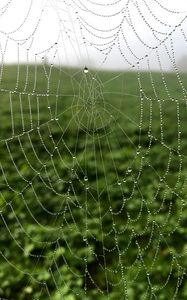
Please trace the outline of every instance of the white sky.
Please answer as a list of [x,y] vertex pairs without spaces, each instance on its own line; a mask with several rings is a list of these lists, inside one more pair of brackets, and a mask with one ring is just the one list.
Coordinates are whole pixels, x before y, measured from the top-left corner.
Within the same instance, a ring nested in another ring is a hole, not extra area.
[[[157,48],[163,69],[171,69],[171,62],[169,58],[172,52],[170,39],[167,33],[172,32],[171,38],[174,44],[174,51],[176,60],[187,54],[187,44],[181,32],[182,27],[187,36],[187,20],[181,21],[187,16],[187,0],[89,0],[0,0],[0,34],[1,60],[10,63],[15,63],[28,61],[30,63],[34,62],[41,63],[43,56],[51,63],[70,65],[87,65],[91,67],[100,67],[116,69],[123,69],[131,67],[127,64],[126,59],[132,64],[136,64],[139,59],[147,54],[151,62],[151,68],[158,69],[158,61],[155,50],[151,50],[140,41],[141,40],[150,47],[159,45],[158,38],[162,41],[167,37],[165,43]],[[105,57],[104,51],[108,44],[111,51],[107,56],[107,60],[102,64]],[[146,68],[145,58],[141,64],[141,68]],[[118,50],[119,45],[124,56],[124,59]],[[181,13],[173,13],[166,10],[177,11]],[[181,22],[181,27],[173,27]],[[155,30],[155,37],[152,30],[149,26]],[[101,52],[95,49],[95,47],[103,51]],[[87,44],[84,44],[83,35]],[[167,49],[163,46],[166,45]]]

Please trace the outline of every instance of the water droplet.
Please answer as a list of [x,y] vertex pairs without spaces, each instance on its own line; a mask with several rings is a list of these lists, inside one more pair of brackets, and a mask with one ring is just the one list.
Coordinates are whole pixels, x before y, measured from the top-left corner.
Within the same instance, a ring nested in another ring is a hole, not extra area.
[[85,65],[84,72],[86,74],[89,72],[87,67]]
[[84,176],[84,181],[88,181],[88,177],[86,176]]

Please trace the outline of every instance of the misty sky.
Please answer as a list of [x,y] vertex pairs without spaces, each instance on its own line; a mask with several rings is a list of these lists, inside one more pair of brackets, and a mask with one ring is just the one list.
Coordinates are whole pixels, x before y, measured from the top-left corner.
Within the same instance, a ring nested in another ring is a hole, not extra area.
[[[152,69],[159,69],[158,56],[164,70],[172,69],[173,53],[176,61],[187,54],[187,41],[185,41],[185,33],[187,37],[187,0],[181,0],[96,0],[66,0],[62,1],[56,0],[22,0],[0,1],[0,22],[1,60],[7,63],[17,62],[41,63],[43,58],[50,63],[65,65],[80,66],[88,65],[88,67],[117,69],[130,69],[140,61],[140,68],[147,69],[147,59],[144,57],[147,55]],[[157,50],[151,48],[157,46]]]

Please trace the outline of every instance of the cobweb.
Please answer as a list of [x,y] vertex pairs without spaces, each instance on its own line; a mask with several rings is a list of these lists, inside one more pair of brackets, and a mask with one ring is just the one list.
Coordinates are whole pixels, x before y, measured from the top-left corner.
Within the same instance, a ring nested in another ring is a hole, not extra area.
[[1,226],[0,249],[1,253],[0,290],[1,299],[131,299],[185,299],[186,263],[186,235],[185,231],[186,197],[186,134],[185,123],[187,94],[185,84],[186,76],[178,69],[178,52],[187,46],[186,22],[187,12],[179,2],[158,0],[120,0],[94,1],[88,0],[14,1],[1,1],[0,14],[1,55],[0,88],[1,97],[0,128],[0,166],[1,172],[0,189]]

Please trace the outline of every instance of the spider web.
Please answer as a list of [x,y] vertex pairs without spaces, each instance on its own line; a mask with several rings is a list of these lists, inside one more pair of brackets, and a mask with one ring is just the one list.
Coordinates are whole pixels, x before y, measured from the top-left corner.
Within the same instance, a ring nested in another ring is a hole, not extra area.
[[[1,227],[0,248],[2,270],[0,274],[0,299],[33,299],[157,299],[185,299],[186,261],[185,215],[186,211],[186,135],[185,124],[187,95],[185,84],[186,75],[180,72],[177,65],[179,41],[187,46],[186,23],[187,11],[176,8],[176,3],[167,4],[160,0],[92,1],[88,0],[40,1],[10,1],[2,2],[0,10],[1,59],[0,86],[1,99],[0,164],[1,173],[0,188]],[[119,71],[106,72],[109,67],[115,67],[114,56]],[[10,22],[17,8],[21,16]],[[8,65],[12,58],[17,63]]]

